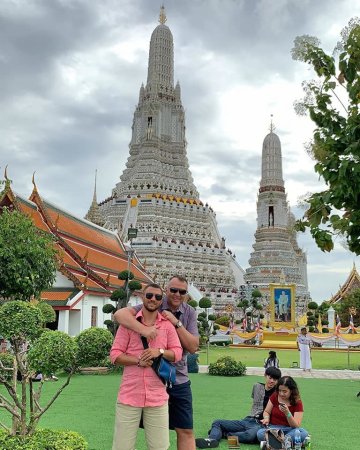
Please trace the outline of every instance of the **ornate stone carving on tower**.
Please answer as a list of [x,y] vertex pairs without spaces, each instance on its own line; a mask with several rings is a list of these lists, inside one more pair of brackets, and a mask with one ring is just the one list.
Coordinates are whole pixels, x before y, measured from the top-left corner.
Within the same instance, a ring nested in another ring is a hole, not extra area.
[[282,171],[282,160],[280,139],[274,132],[274,126],[271,121],[270,132],[264,139],[262,153],[262,173],[257,202],[257,229],[255,233],[255,241],[249,262],[250,267],[246,269],[245,280],[249,283],[258,285],[259,289],[267,296],[269,289],[269,283],[296,284],[297,309],[300,314],[305,307],[309,297],[307,277],[307,261],[305,253],[300,249],[297,243],[296,233],[293,227],[295,219],[288,206]]
[[174,273],[184,274],[205,294],[219,300],[219,305],[234,296],[236,287],[243,282],[243,271],[236,262],[235,257],[225,246],[225,241],[219,234],[215,213],[208,204],[204,205],[194,184],[187,157],[185,131],[185,114],[181,100],[181,93],[179,81],[174,87],[173,36],[166,23],[165,8],[161,7],[159,24],[152,33],[149,54],[147,84],[140,87],[139,100],[134,114],[129,156],[124,170],[110,197],[99,204],[106,227],[118,231],[121,239],[126,240],[128,228],[137,228],[138,234],[132,244],[137,254],[146,264],[147,271],[159,282],[164,282]]

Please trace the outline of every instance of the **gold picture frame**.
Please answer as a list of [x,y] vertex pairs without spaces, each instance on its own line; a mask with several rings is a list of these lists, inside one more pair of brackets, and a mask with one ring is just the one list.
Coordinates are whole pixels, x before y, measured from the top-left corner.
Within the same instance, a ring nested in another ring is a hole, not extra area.
[[296,324],[295,312],[296,288],[295,284],[275,284],[271,283],[269,286],[270,292],[270,326],[275,327],[295,328]]

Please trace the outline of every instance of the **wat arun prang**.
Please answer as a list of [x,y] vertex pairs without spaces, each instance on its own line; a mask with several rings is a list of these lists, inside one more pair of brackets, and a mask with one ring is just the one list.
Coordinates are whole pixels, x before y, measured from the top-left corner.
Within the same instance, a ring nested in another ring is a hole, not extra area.
[[221,237],[217,225],[215,213],[209,205],[201,201],[190,171],[186,152],[187,143],[185,135],[185,114],[181,99],[181,93],[179,81],[174,87],[173,35],[166,23],[165,8],[161,7],[159,24],[152,33],[150,44],[147,83],[140,88],[138,104],[134,114],[129,156],[124,170],[110,197],[99,204],[104,227],[117,231],[123,241],[127,241],[128,228],[137,228],[137,236],[132,242],[133,247],[149,273],[157,282],[164,283],[174,274],[185,275],[204,295],[212,298],[219,313],[228,303],[235,304],[233,299],[237,296],[236,288],[243,283],[243,271],[237,263],[231,251],[225,247],[225,239]]

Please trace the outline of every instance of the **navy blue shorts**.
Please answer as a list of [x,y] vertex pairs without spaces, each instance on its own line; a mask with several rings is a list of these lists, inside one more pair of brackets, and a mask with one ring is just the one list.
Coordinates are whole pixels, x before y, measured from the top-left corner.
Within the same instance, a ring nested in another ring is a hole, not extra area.
[[192,398],[192,394],[189,380],[188,382],[177,385],[176,384],[167,390],[169,397],[169,428],[172,429],[178,428],[183,429],[193,429],[193,419]]

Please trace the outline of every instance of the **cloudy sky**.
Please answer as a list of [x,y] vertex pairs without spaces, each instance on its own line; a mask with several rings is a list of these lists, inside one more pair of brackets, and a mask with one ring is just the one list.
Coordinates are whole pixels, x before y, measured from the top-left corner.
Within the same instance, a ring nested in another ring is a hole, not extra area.
[[[15,192],[28,196],[32,190],[31,177],[35,170],[38,189],[43,197],[80,217],[85,215],[92,200],[95,168],[98,169],[98,202],[108,197],[123,171],[128,154],[132,119],[141,83],[146,82],[149,39],[158,19],[160,0],[0,0],[0,169],[2,174],[6,164]],[[256,199],[260,176],[262,142],[268,132],[271,113],[282,144],[284,178],[289,202],[298,218],[303,212],[296,206],[300,195],[321,189],[322,185],[313,169],[313,163],[304,150],[304,145],[311,137],[312,125],[310,119],[296,116],[292,103],[302,96],[301,81],[314,77],[309,67],[291,59],[290,50],[297,35],[307,34],[319,36],[324,48],[331,52],[339,38],[339,34],[350,18],[360,14],[359,0],[166,0],[165,4],[169,27],[174,35],[175,53],[175,79],[180,81],[187,125],[188,155],[193,176],[202,200],[209,203],[216,212],[220,231],[242,267],[247,268],[256,225]],[[360,260],[337,243],[336,250],[329,254],[322,253],[307,235],[301,235],[298,240],[308,255],[309,288],[313,298],[318,301],[328,299],[345,280],[354,262],[360,267]]]

